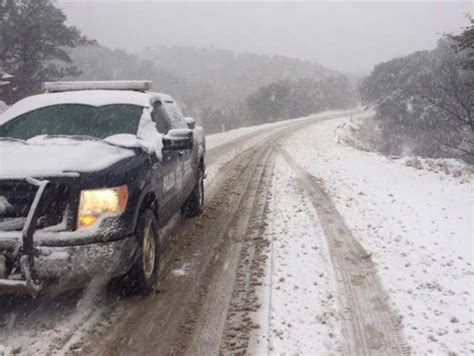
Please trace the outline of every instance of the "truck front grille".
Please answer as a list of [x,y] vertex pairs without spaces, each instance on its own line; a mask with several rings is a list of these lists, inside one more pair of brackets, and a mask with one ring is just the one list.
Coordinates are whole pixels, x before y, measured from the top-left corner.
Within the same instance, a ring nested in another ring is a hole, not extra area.
[[36,186],[29,184],[25,181],[0,181],[0,218],[11,218],[26,217],[34,198],[38,188]]
[[[0,181],[0,230],[9,231],[18,231],[22,229],[27,216],[36,194],[38,188],[21,179],[17,181]],[[60,224],[64,221],[67,208],[67,203],[70,202],[70,192],[67,186],[59,184],[50,183],[43,197],[43,204],[41,204],[37,222],[37,228],[44,228]]]

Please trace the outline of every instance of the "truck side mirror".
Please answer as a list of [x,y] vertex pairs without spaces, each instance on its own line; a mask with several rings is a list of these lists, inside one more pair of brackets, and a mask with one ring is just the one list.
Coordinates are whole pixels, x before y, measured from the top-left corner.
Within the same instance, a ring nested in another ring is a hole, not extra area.
[[162,142],[164,151],[185,150],[193,148],[193,131],[190,129],[171,129],[167,134],[163,136]]
[[194,118],[190,117],[185,117],[186,125],[187,123],[188,128],[192,130],[194,129],[196,124],[196,120]]

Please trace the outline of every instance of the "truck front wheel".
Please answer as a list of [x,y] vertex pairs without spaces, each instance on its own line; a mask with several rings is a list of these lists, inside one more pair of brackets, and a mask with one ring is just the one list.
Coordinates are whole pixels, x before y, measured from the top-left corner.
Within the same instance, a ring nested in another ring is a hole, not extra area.
[[158,230],[158,225],[152,209],[145,209],[139,218],[136,233],[138,253],[136,261],[124,278],[125,286],[130,289],[133,294],[146,295],[151,293],[156,286],[158,280],[159,264],[160,260]]

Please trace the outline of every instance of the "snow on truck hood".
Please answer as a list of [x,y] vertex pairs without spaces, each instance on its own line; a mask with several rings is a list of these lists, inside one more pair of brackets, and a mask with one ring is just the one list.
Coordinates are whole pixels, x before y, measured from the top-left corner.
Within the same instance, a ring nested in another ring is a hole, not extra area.
[[102,141],[77,140],[65,137],[57,138],[36,137],[25,142],[0,141],[0,179],[22,179],[28,176],[38,177],[43,176],[57,176],[101,170],[120,160],[133,156],[135,152],[129,148],[139,148],[150,154],[155,154],[158,160],[162,161],[162,134],[158,133],[151,118],[151,99],[158,98],[164,100],[173,99],[168,95],[159,93],[105,90],[89,90],[59,93],[44,94],[28,97],[18,102],[0,116],[0,125],[20,115],[48,106],[64,104],[80,104],[98,106],[117,104],[125,104],[136,105],[144,107],[140,120],[137,135],[120,134],[109,137]]
[[135,155],[134,151],[130,149],[114,146],[102,141],[86,141],[64,138],[48,138],[41,136],[29,140],[25,143],[20,141],[0,141],[0,179],[22,179],[26,177],[68,176],[83,172],[89,172],[101,170],[123,159],[131,157]]

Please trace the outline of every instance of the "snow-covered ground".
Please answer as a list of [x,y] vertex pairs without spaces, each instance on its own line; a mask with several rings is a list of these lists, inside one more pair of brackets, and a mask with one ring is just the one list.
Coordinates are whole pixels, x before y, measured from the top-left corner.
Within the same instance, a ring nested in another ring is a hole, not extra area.
[[267,354],[274,355],[289,354],[307,355],[326,354],[340,349],[339,336],[335,280],[324,235],[315,210],[302,189],[297,183],[295,174],[282,158],[277,157],[273,180],[272,201],[268,218],[267,236],[271,241],[266,271],[267,279],[260,291],[262,307],[254,317],[257,323],[262,326],[253,336],[249,353],[257,355]]
[[[474,352],[473,251],[473,185],[474,179],[472,167],[458,161],[448,160],[428,160],[418,157],[388,158],[378,154],[352,148],[341,137],[341,128],[350,127],[358,116],[344,118],[322,122],[299,132],[284,145],[287,152],[311,174],[323,180],[325,188],[354,235],[371,255],[396,312],[402,316],[403,332],[413,354],[468,354]],[[336,352],[341,348],[333,272],[316,212],[295,182],[295,175],[279,156],[276,161],[272,204],[269,216],[267,234],[272,241],[272,259],[267,268],[268,279],[260,291],[261,303],[266,304],[254,317],[262,327],[252,336],[251,351],[258,353],[292,353],[307,354]],[[266,125],[260,125],[208,136],[208,146],[215,147],[263,129]],[[370,111],[360,116],[372,116]]]
[[[314,176],[321,179],[327,192],[355,237],[371,255],[383,284],[397,313],[403,317],[404,334],[414,354],[461,355],[474,353],[473,250],[473,174],[469,167],[456,162],[446,161],[427,162],[416,157],[401,159],[386,158],[378,154],[356,150],[340,139],[340,128],[350,120],[346,117],[317,123],[298,132],[282,146],[296,162]],[[251,338],[250,352],[256,354],[302,354],[306,355],[338,353],[343,343],[335,277],[325,238],[317,213],[302,187],[298,185],[295,173],[281,156],[277,155],[272,187],[273,197],[269,208],[266,235],[271,242],[267,267],[267,277],[260,291],[262,308],[253,316],[260,327]],[[85,307],[87,312],[71,307],[72,314],[48,316],[65,320],[57,323],[57,330],[33,333],[20,329],[17,334],[24,339],[22,352],[36,352],[55,349],[54,344],[63,337],[62,329],[78,328],[78,332],[65,344],[70,346],[88,325],[79,326],[93,321],[106,309],[98,303],[95,307]],[[273,124],[256,126],[208,136],[208,148],[214,148],[271,126],[286,125],[285,121]],[[228,152],[209,168],[210,178],[214,177],[223,163],[258,140],[257,136],[237,149]],[[212,186],[212,179],[208,179],[206,187]],[[87,298],[80,298],[82,306]],[[175,274],[184,273],[176,269]]]
[[[323,180],[325,188],[355,236],[370,253],[379,270],[379,274],[396,310],[403,318],[404,332],[412,351],[417,354],[472,354],[474,350],[474,317],[473,288],[474,284],[473,253],[473,176],[469,173],[454,177],[441,171],[436,172],[407,166],[405,161],[389,159],[374,153],[360,151],[338,142],[337,131],[349,118],[321,122],[294,135],[292,140],[288,140],[285,149],[295,160],[311,174]],[[289,244],[294,232],[301,232],[301,227],[295,230],[280,223],[283,234],[288,229],[286,236]],[[288,266],[301,263],[301,259],[294,255]],[[283,313],[279,318],[289,315],[287,310],[282,309]],[[288,273],[292,273],[294,267],[287,267]],[[284,185],[288,183],[280,177]]]

